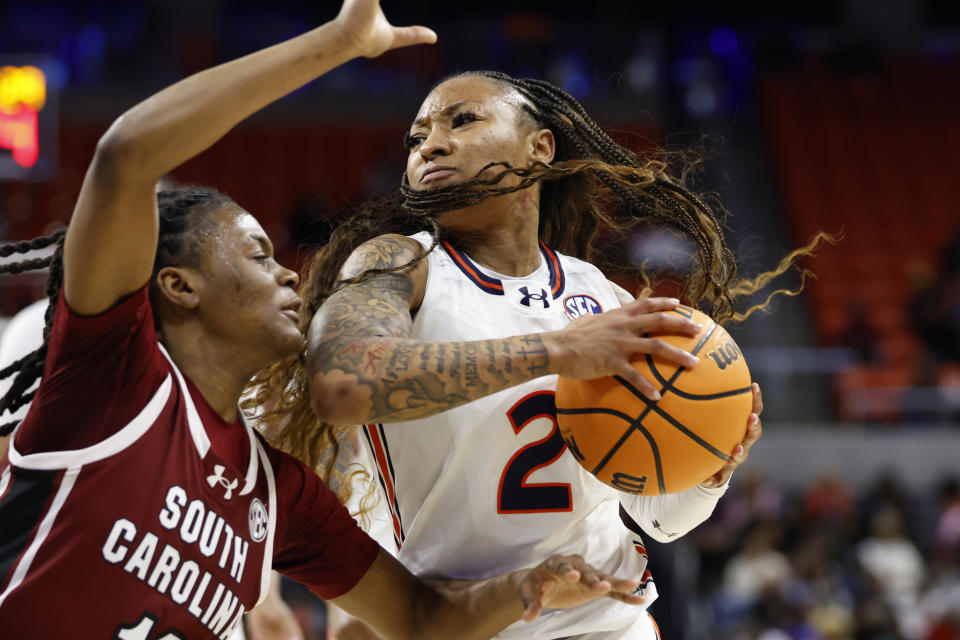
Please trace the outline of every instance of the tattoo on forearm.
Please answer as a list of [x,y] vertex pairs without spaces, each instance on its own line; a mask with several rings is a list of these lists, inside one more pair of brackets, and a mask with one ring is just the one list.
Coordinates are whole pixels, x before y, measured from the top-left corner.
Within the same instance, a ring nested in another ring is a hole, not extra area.
[[437,346],[437,358],[435,366],[435,372],[439,375],[444,374],[444,370],[446,353],[446,343],[439,343]]
[[464,350],[464,378],[466,387],[475,387],[480,385],[479,375],[477,368],[477,349],[475,344],[471,343],[466,343],[463,348]]
[[[472,342],[426,342],[408,339],[412,328],[410,305],[414,290],[413,279],[402,272],[374,276],[344,288],[325,301],[313,320],[309,343],[311,372],[340,370],[356,376],[358,385],[369,388],[372,405],[368,421],[387,422],[425,417],[548,373],[548,353],[538,334]],[[350,278],[361,270],[408,263],[414,254],[408,246],[394,240],[371,244],[366,254],[348,262],[343,275]]]

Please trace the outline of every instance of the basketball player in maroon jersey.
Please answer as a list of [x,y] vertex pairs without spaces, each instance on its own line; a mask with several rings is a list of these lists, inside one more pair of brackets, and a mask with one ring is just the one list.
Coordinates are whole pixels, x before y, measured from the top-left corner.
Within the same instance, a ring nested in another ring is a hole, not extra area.
[[598,573],[577,556],[553,556],[536,567],[486,580],[429,585],[413,576],[362,532],[337,499],[304,464],[270,447],[243,420],[236,406],[246,381],[259,369],[304,347],[298,321],[297,275],[275,262],[271,242],[255,219],[230,199],[212,190],[188,187],[155,193],[157,179],[214,143],[246,116],[356,55],[372,57],[392,48],[434,41],[435,35],[425,27],[392,28],[374,0],[347,0],[336,20],[292,40],[187,78],[142,102],[116,121],[98,144],[66,233],[4,249],[58,245],[51,261],[50,309],[46,347],[18,363],[23,380],[15,380],[11,394],[22,394],[42,368],[42,382],[0,468],[0,628],[6,638],[227,639],[244,612],[266,597],[272,567],[302,583],[391,638],[486,638],[519,618],[534,619],[543,607],[564,608],[604,596],[639,605],[641,599],[630,594],[638,582]]

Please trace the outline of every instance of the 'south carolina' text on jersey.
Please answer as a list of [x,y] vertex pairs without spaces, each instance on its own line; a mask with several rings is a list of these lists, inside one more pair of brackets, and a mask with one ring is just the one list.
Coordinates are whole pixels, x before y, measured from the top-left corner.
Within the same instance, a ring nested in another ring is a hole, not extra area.
[[[181,550],[168,543],[158,550],[159,536],[149,531],[138,531],[134,523],[125,518],[119,518],[113,524],[102,546],[102,555],[107,562],[117,565],[161,594],[165,594],[178,605],[186,604],[189,612],[220,638],[228,638],[240,620],[244,609],[239,599],[229,587],[220,582],[213,583],[213,576],[192,560],[182,560]],[[177,530],[184,545],[195,545],[204,558],[215,558],[220,569],[229,570],[229,577],[240,584],[250,543],[231,527],[224,518],[198,498],[188,502],[187,492],[176,484],[169,488],[158,516],[159,525],[170,531]]]

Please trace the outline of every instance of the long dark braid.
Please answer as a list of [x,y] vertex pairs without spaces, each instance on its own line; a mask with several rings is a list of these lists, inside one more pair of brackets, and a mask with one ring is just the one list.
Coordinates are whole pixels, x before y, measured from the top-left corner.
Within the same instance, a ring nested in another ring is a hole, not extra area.
[[[206,214],[232,203],[229,197],[211,188],[184,185],[171,187],[158,192],[159,226],[158,247],[151,279],[151,296],[154,291],[154,277],[164,266],[200,266],[202,258],[203,227],[211,223],[212,217]],[[42,346],[0,370],[0,380],[15,374],[12,386],[0,400],[0,413],[15,411],[32,400],[35,392],[26,392],[42,376],[54,314],[63,280],[63,240],[66,233],[65,228],[47,236],[0,246],[0,259],[56,245],[52,256],[0,263],[0,274],[16,274],[49,267],[46,285],[47,304]],[[20,421],[15,420],[0,425],[0,436],[8,436]]]
[[[62,280],[62,260],[63,240],[67,230],[61,229],[50,235],[0,246],[0,257],[5,258],[15,254],[21,254],[50,247],[55,244],[55,250],[51,255],[0,264],[0,273],[15,274],[46,268],[50,269],[45,292],[48,300],[43,333],[43,345],[0,370],[0,379],[5,379],[12,375],[16,374],[11,386],[0,400],[0,414],[15,411],[32,400],[35,391],[27,391],[42,374],[43,370],[56,301],[60,287],[52,283]],[[0,436],[7,436],[20,421],[15,420],[0,425]]]

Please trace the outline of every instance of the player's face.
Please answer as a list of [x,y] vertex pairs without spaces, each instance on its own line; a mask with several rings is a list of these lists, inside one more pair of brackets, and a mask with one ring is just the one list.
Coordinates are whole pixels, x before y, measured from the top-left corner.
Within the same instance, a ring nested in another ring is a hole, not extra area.
[[301,302],[295,290],[299,282],[297,274],[276,262],[273,253],[273,245],[256,219],[237,205],[231,205],[217,212],[216,232],[207,241],[201,308],[209,331],[228,341],[235,340],[240,348],[265,360],[262,366],[302,348],[303,336],[298,327]]
[[[491,79],[481,76],[461,76],[449,80],[437,86],[424,101],[407,135],[408,157],[406,173],[411,189],[423,190],[452,185],[472,179],[490,162],[506,162],[515,167],[526,167],[534,160],[530,137],[537,129],[522,111],[523,98],[514,91]],[[493,175],[505,167],[495,167],[484,173]]]

